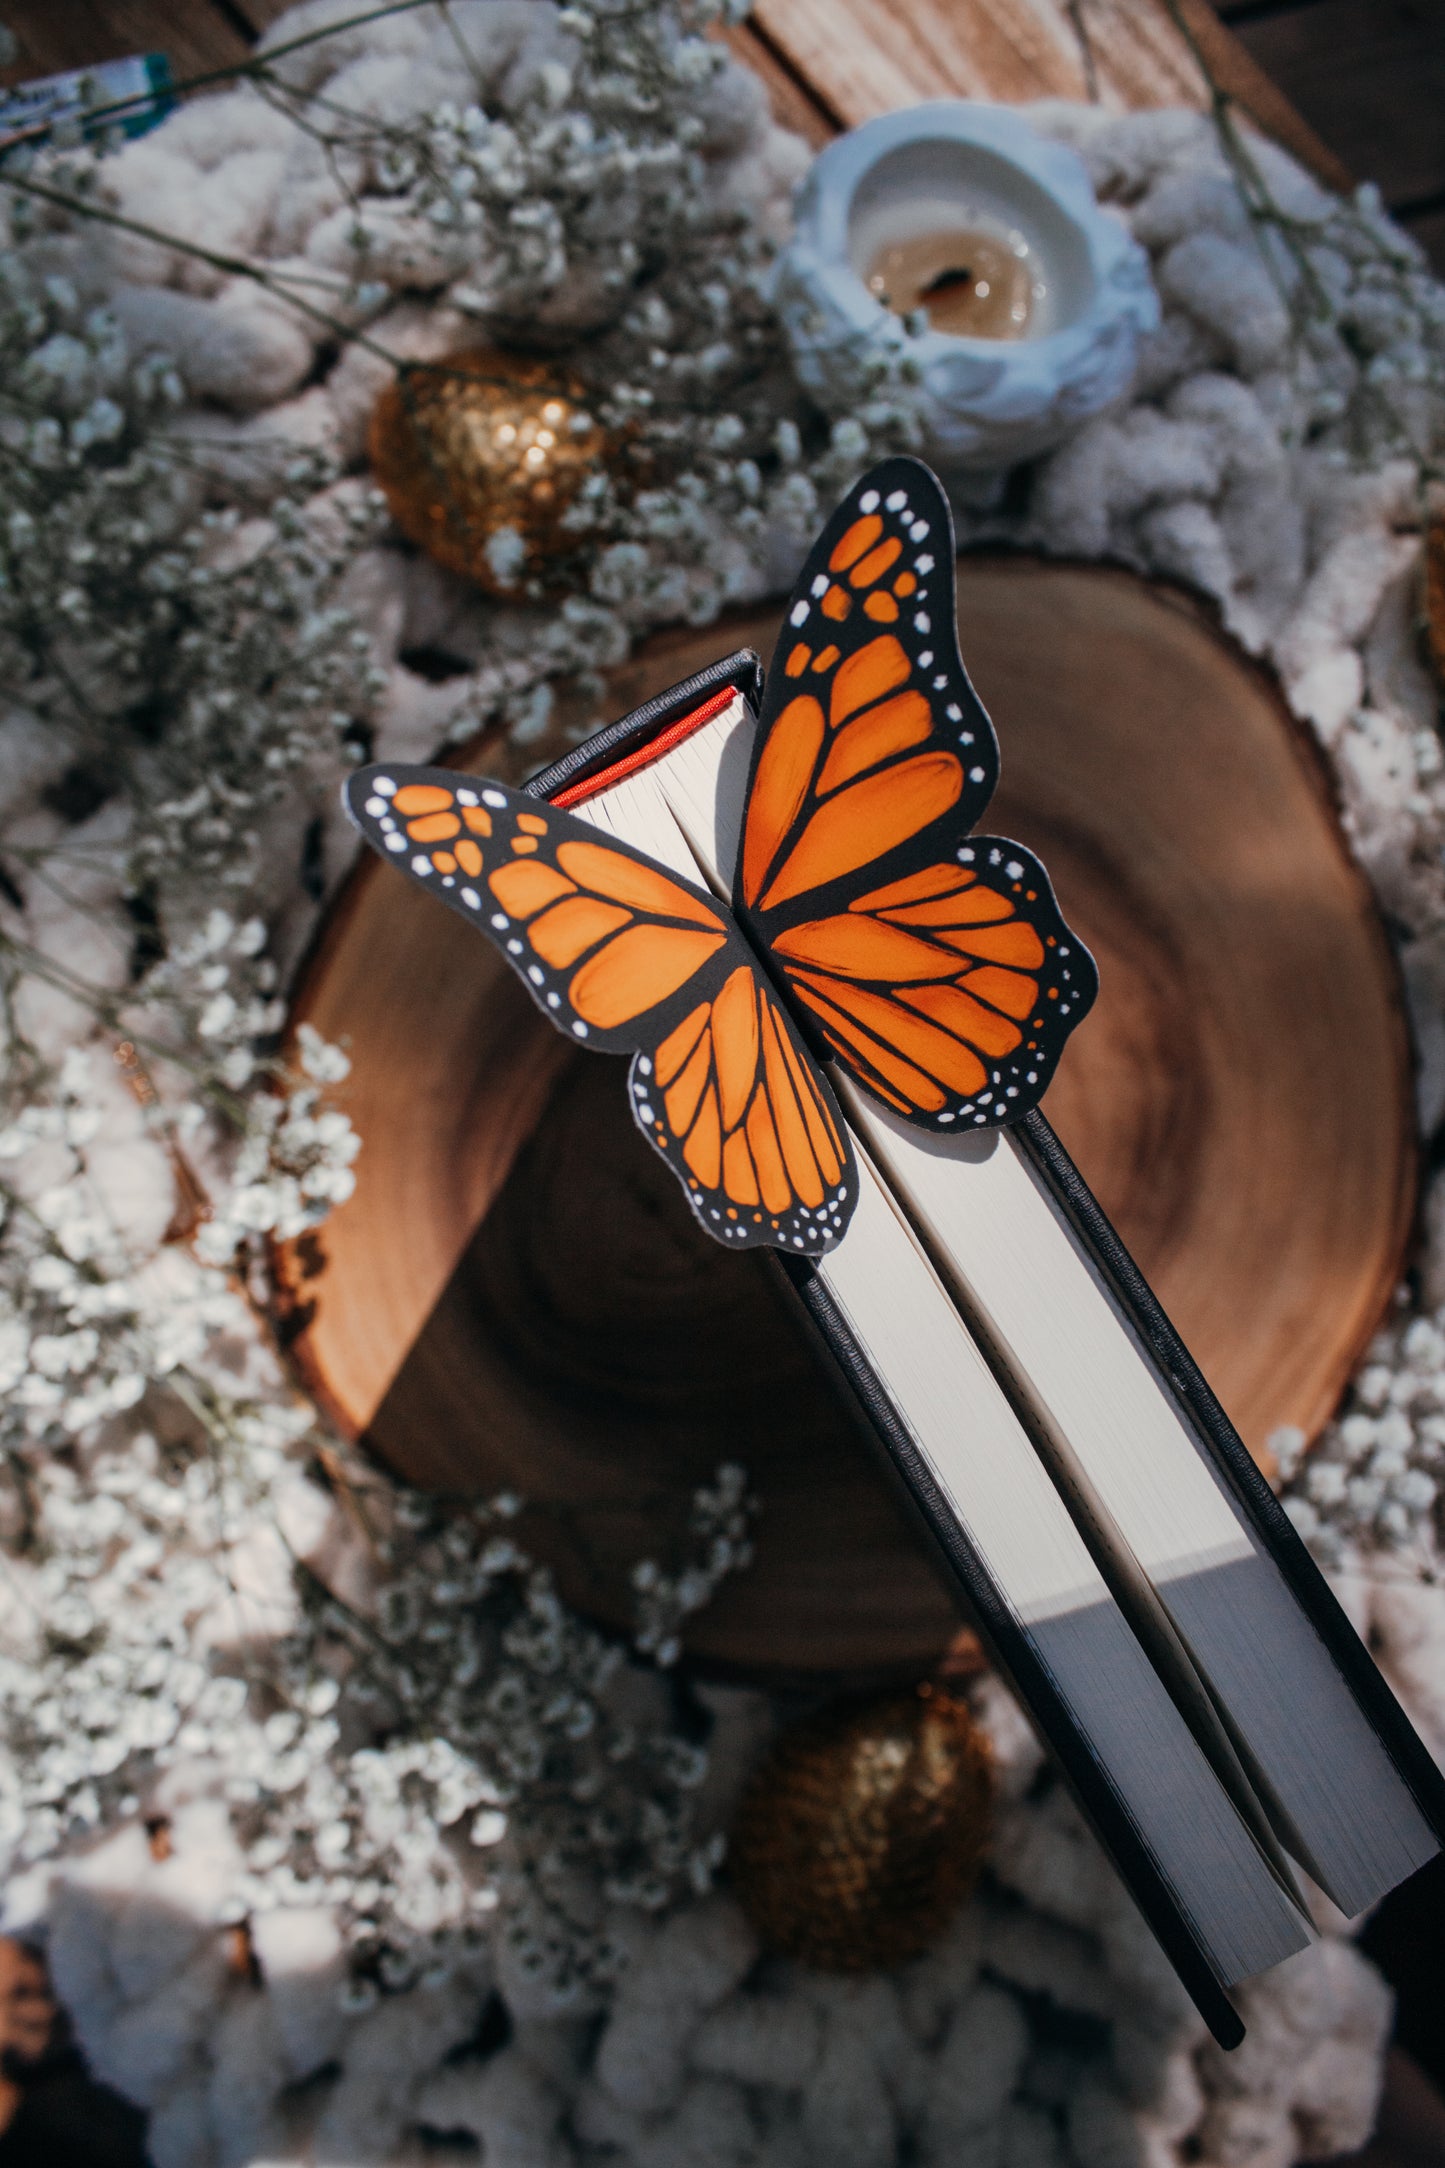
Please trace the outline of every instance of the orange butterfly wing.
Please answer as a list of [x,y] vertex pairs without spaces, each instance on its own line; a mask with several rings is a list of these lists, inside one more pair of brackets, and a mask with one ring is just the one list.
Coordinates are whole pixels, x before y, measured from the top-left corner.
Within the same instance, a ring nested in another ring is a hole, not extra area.
[[1064,923],[1042,865],[1031,853],[1005,839],[967,834],[989,802],[999,771],[996,737],[959,658],[955,625],[951,514],[933,476],[914,460],[896,459],[874,469],[849,495],[814,547],[795,593],[769,680],[754,754],[734,902],[749,935],[772,956],[822,1042],[888,1105],[927,1127],[987,1126],[1015,1120],[1041,1097],[1067,1037],[1091,1004],[1098,983],[1091,956]]
[[702,1225],[731,1247],[764,1244],[814,1256],[839,1239],[856,1199],[856,1171],[833,1096],[761,972],[732,916],[715,899],[586,821],[506,786],[438,769],[379,765],[357,772],[346,786],[346,808],[366,839],[490,938],[558,1029],[601,1051],[633,1053],[628,1092],[637,1124],[678,1176]]

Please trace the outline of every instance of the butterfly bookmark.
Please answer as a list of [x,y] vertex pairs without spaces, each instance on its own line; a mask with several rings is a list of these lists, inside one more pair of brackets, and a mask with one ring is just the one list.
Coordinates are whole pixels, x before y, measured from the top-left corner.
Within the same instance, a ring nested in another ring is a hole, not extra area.
[[[951,519],[937,480],[916,461],[898,459],[875,469],[843,502],[812,549],[790,604],[755,733],[740,847],[727,901],[592,826],[568,791],[543,804],[532,793],[442,770],[378,764],[350,778],[346,806],[366,840],[490,939],[558,1030],[597,1052],[630,1054],[629,1100],[639,1128],[676,1174],[702,1227],[727,1245],[821,1255],[844,1235],[857,1197],[856,1164],[827,1071],[833,1063],[904,1120],[941,1135],[1014,1123],[1037,1104],[1098,986],[1092,958],[1063,921],[1043,865],[1020,845],[976,831],[998,779],[998,743],[957,652]],[[637,753],[637,763],[663,759],[679,740],[673,731]]]

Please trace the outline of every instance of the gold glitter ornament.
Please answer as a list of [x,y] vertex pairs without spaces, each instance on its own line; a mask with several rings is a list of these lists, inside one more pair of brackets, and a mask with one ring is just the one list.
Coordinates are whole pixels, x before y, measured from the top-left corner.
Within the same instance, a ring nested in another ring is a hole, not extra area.
[[965,1706],[931,1684],[828,1710],[786,1732],[748,1784],[731,1833],[729,1859],[735,1894],[761,1938],[771,1950],[820,1969],[849,1972],[888,1968],[918,1954],[940,1935],[974,1881],[991,1829],[992,1770],[989,1743]]
[[516,597],[557,585],[557,560],[578,546],[562,522],[589,475],[615,453],[614,441],[588,411],[582,391],[541,360],[473,347],[402,371],[377,400],[369,428],[370,463],[398,527],[433,558],[500,597]]

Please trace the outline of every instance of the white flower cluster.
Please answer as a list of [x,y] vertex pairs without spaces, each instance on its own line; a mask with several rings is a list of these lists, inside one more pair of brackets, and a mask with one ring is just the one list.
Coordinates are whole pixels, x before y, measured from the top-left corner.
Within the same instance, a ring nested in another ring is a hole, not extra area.
[[224,1282],[163,1251],[139,1259],[129,1256],[104,1189],[92,1179],[86,1148],[99,1137],[106,1112],[96,1098],[92,1061],[72,1049],[51,1090],[28,1100],[0,1136],[0,1439],[15,1487],[6,1534],[23,1541],[33,1534],[30,1485],[46,1450],[85,1436],[102,1422],[137,1406],[150,1383],[197,1356],[215,1329],[234,1322],[237,1305]]
[[[302,1023],[297,1034],[298,1058],[306,1079],[282,1093],[258,1092],[247,1103],[245,1129],[222,1203],[198,1233],[195,1251],[202,1260],[220,1265],[235,1264],[243,1247],[253,1249],[262,1235],[288,1240],[319,1224],[335,1205],[345,1202],[356,1186],[352,1167],[362,1144],[346,1114],[323,1103],[325,1087],[346,1078],[351,1064],[341,1049],[326,1043],[312,1025]],[[205,1015],[197,1029],[206,1037]]]
[[752,1506],[747,1495],[745,1470],[731,1462],[719,1468],[712,1488],[704,1486],[695,1494],[690,1515],[690,1534],[698,1555],[680,1574],[666,1575],[655,1561],[643,1561],[633,1570],[632,1585],[637,1617],[636,1646],[664,1669],[674,1665],[681,1653],[680,1631],[687,1618],[706,1606],[728,1574],[745,1569],[752,1557],[749,1529]]
[[150,1431],[136,1429],[111,1448],[35,1462],[18,1492],[24,1521],[9,1545],[0,1630],[0,1732],[5,1748],[0,1784],[0,1854],[9,1870],[47,1857],[138,1808],[137,1786],[176,1753],[194,1749],[230,1716],[225,1683],[211,1678],[203,1627],[231,1598],[226,1510],[254,1511],[265,1484],[268,1451],[254,1435],[248,1482],[228,1499],[208,1455],[182,1446],[162,1447]]
[[[88,299],[73,237],[23,197],[9,203],[9,248],[0,247],[0,435],[6,447],[6,508],[0,524],[0,656],[9,695],[69,746],[62,802],[83,819],[123,793],[131,816],[124,842],[128,889],[153,912],[158,883],[187,899],[255,886],[261,826],[296,774],[360,733],[376,691],[367,636],[327,598],[375,518],[365,491],[329,489],[325,462],[301,457],[250,518],[234,504],[209,510],[205,447],[172,435],[181,385],[170,359],[127,338],[114,312]],[[45,269],[52,260],[72,266],[76,280]]]
[[1430,1561],[1421,1539],[1432,1526],[1445,1470],[1445,1310],[1422,1316],[1407,1306],[1374,1338],[1339,1415],[1306,1455],[1303,1435],[1295,1431],[1277,1432],[1271,1440],[1285,1485],[1285,1506],[1298,1530],[1327,1566],[1344,1565],[1353,1545],[1375,1545],[1403,1553],[1416,1550],[1428,1572]]
[[[459,279],[451,298],[493,329],[517,323],[572,335],[611,323],[637,283],[717,221],[708,186],[728,154],[708,92],[729,69],[725,49],[698,34],[717,6],[625,11],[545,6],[518,13],[462,4],[446,22],[404,22],[360,41],[338,38],[278,62],[273,75],[306,112],[324,91],[332,134],[312,155],[312,176],[339,175],[346,198],[308,243],[308,256],[345,274],[362,293],[369,272],[381,300],[401,269],[411,285]],[[405,82],[393,82],[384,115],[355,97],[361,49],[374,72],[378,48],[412,63]],[[315,6],[295,9],[268,41],[284,47],[303,27],[327,19]]]
[[166,1020],[167,1048],[181,1059],[199,1057],[204,1071],[226,1093],[241,1094],[257,1074],[257,1042],[273,1040],[284,1021],[284,1005],[276,997],[276,964],[264,954],[268,937],[264,920],[253,914],[238,922],[232,912],[214,905],[196,927],[173,938],[145,976],[144,997],[147,1007]]
[[[608,1923],[617,1907],[653,1911],[708,1882],[721,1850],[696,1813],[706,1754],[676,1732],[661,1684],[570,1613],[509,1531],[518,1500],[460,1509],[405,1493],[323,1450],[334,1503],[302,1467],[314,1442],[311,1410],[274,1393],[229,1392],[176,1363],[165,1443],[143,1428],[11,1468],[0,1643],[0,1875],[40,1866],[100,1828],[138,1815],[158,1825],[199,1780],[228,1806],[234,1857],[216,1912],[222,1922],[323,1905],[339,1925],[350,1969],[349,2008],[425,1979],[434,1984],[483,1943],[495,1909],[513,1969],[560,2009],[607,1981],[621,1959]],[[344,1601],[329,1583],[349,1577],[337,1529],[356,1513],[368,1527],[351,1575],[368,1585]],[[234,1293],[211,1280],[208,1326],[247,1330]],[[298,1554],[326,1554],[328,1582]]]
[[[245,1895],[250,1906],[325,1901],[338,1910],[362,1959],[370,1952],[383,1985],[395,1988],[452,1961],[480,1920],[500,1903],[499,1929],[510,1967],[560,2009],[609,1979],[621,1959],[607,1922],[617,1906],[657,1911],[683,1891],[705,1888],[720,1854],[711,1833],[697,1827],[696,1799],[707,1757],[671,1725],[668,1699],[654,1675],[626,1662],[622,1647],[572,1615],[512,1531],[521,1502],[508,1496],[474,1507],[393,1491],[358,1472],[347,1495],[368,1519],[371,1587],[362,1606],[311,1580],[308,1631],[284,1652],[293,1677],[343,1680],[332,1721],[335,1740],[364,1724],[367,1742],[351,1754],[314,1753],[291,1783],[247,1787],[232,1758],[226,1781],[245,1832],[248,1797],[266,1832],[249,1859],[268,1870]],[[695,1583],[693,1609],[722,1579],[714,1536],[720,1495],[739,1503],[728,1470],[693,1509],[702,1558],[672,1578]],[[649,1584],[664,1578],[654,1565],[638,1569]]]

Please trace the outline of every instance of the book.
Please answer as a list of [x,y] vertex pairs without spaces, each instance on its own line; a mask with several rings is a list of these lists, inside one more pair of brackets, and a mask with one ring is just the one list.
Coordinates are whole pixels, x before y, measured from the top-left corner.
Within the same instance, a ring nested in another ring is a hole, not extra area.
[[[1353,1916],[1429,1860],[1445,1836],[1445,1783],[1039,1109],[1008,1130],[941,1138],[905,1123],[834,1071],[832,1079],[858,1166],[858,1201],[844,1237],[819,1258],[779,1257],[779,1271],[845,1378],[860,1415],[906,1486],[1001,1670],[1009,1677],[1132,1894],[1217,2039],[1243,2037],[1228,1987],[1305,1946],[1312,1932],[1301,1870]],[[736,860],[762,681],[756,657],[746,652],[706,671],[580,746],[526,786],[723,898]]]

